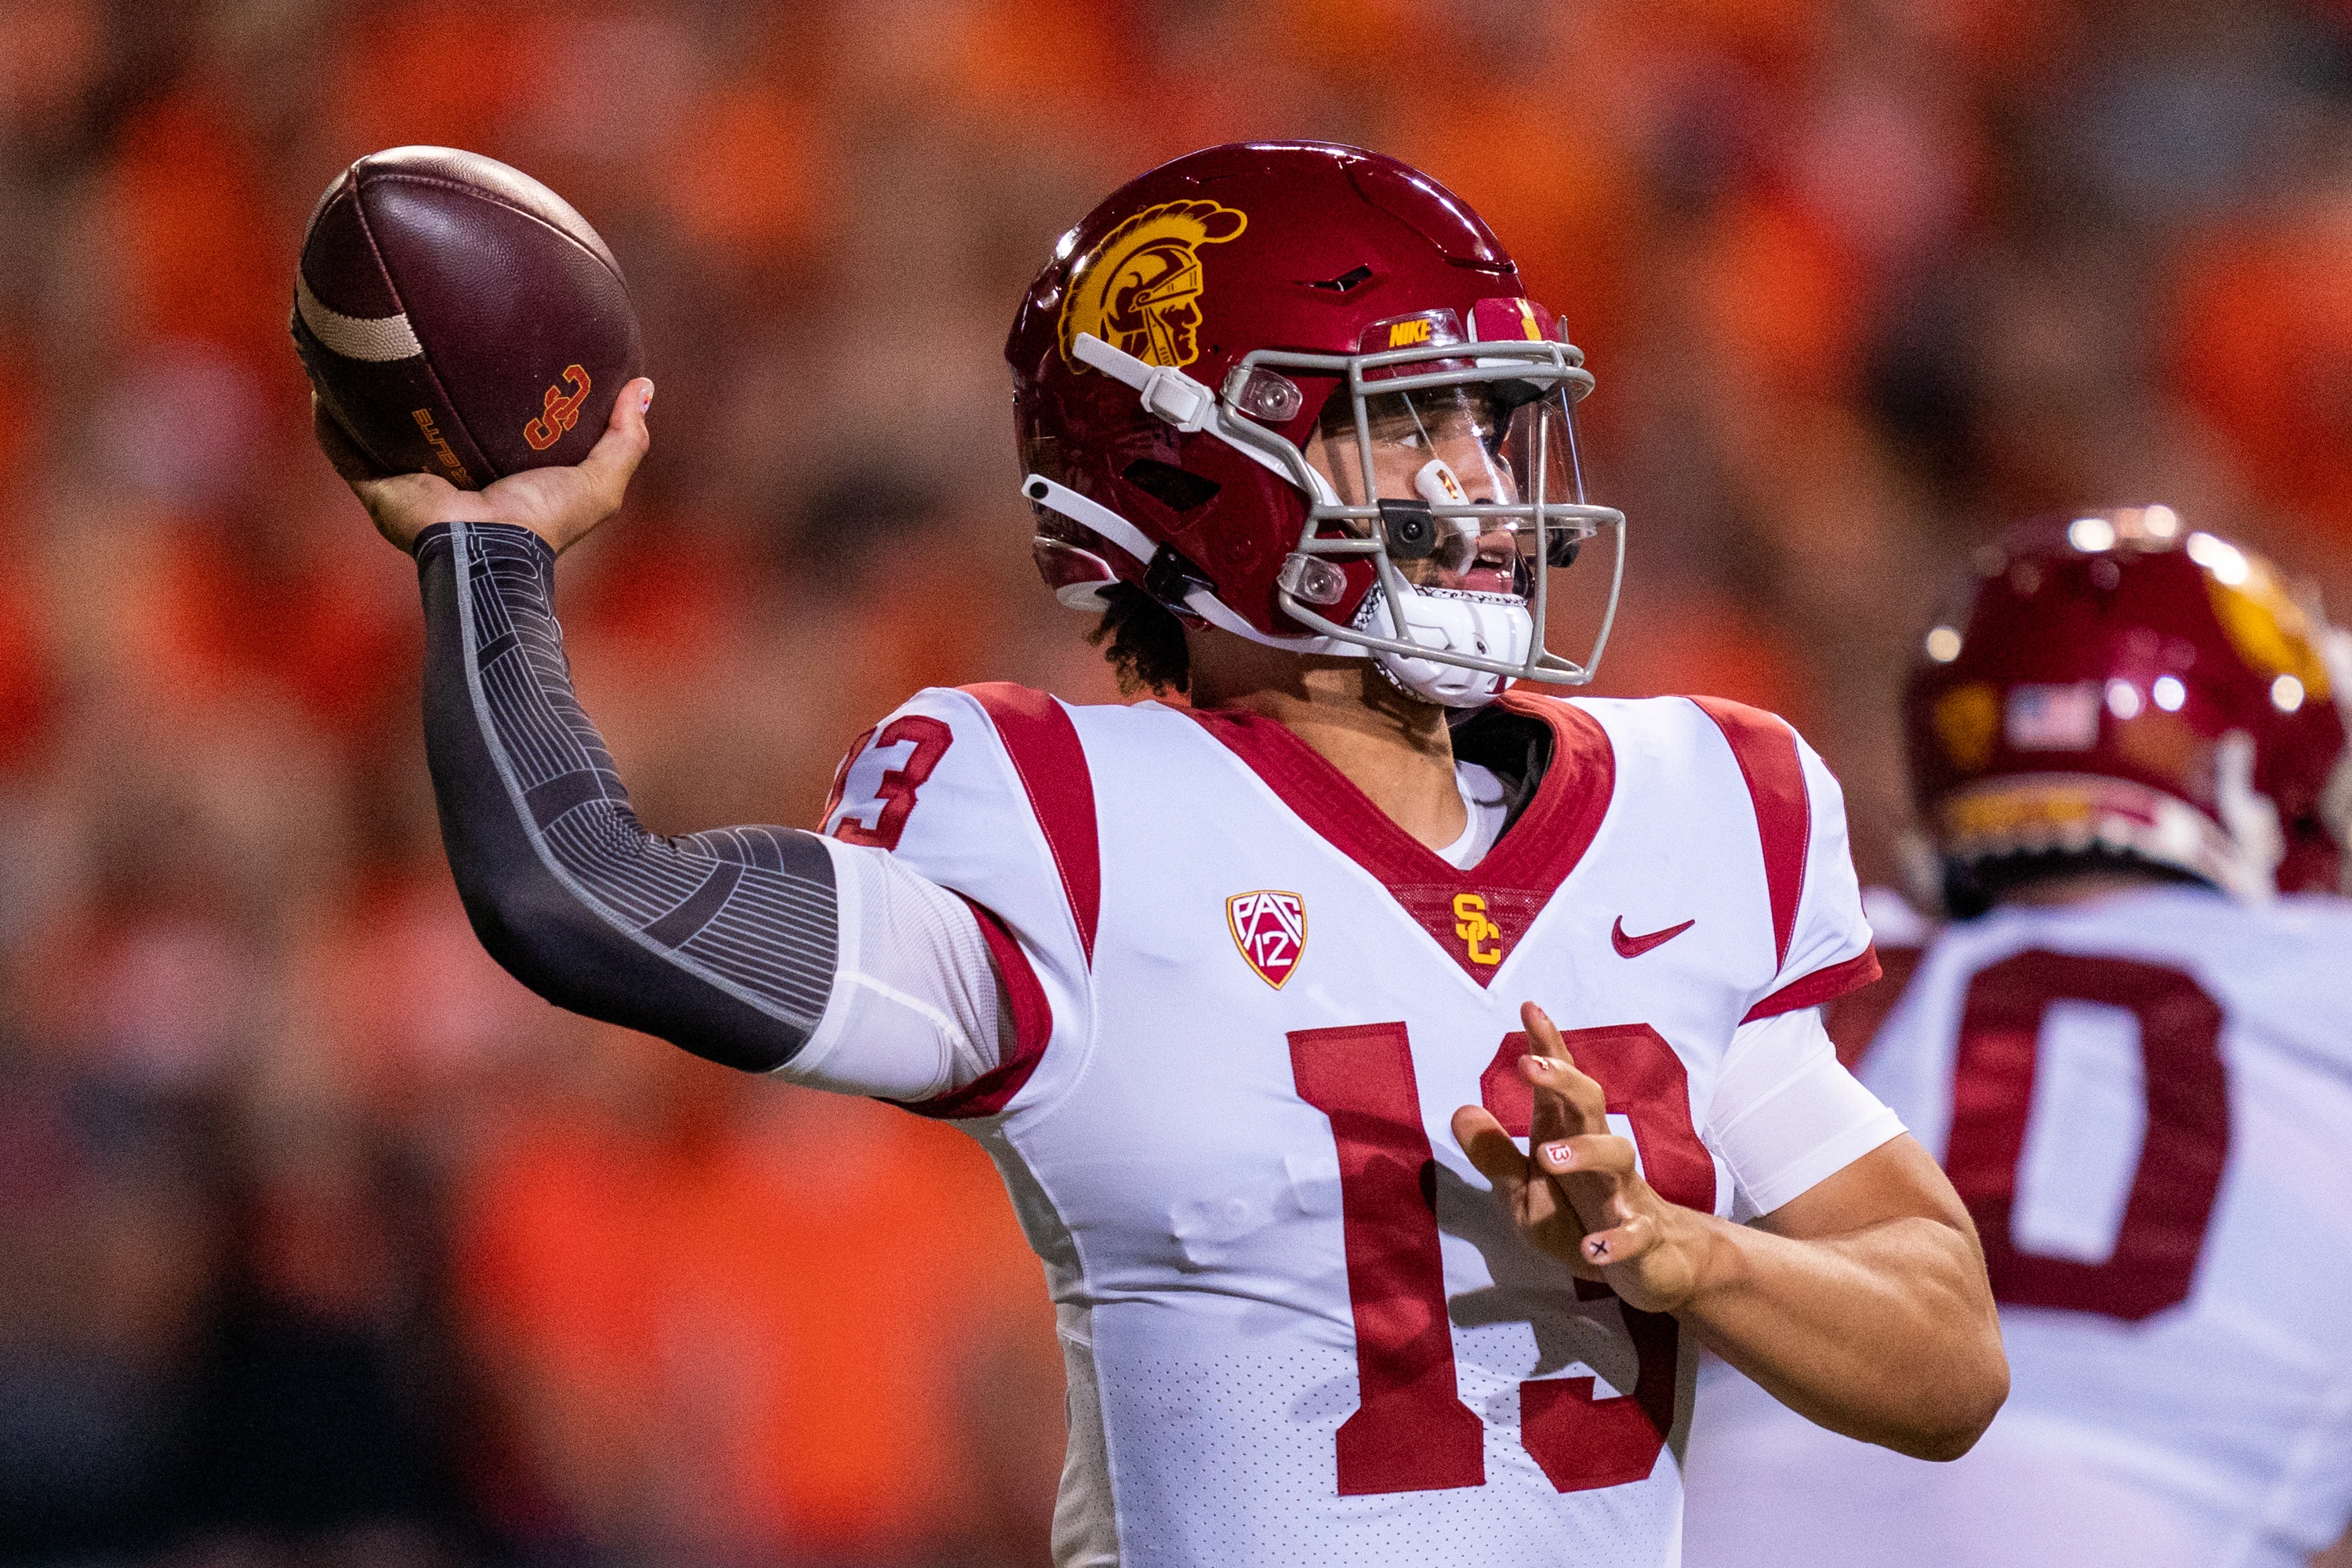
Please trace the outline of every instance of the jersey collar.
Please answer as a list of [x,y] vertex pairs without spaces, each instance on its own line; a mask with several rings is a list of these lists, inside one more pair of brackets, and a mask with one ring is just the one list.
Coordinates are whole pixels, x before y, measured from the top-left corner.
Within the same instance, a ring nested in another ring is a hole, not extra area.
[[1343,774],[1281,723],[1258,714],[1231,710],[1192,710],[1192,717],[1251,770],[1315,833],[1380,881],[1407,914],[1480,985],[1486,985],[1591,844],[1612,798],[1615,759],[1600,722],[1569,702],[1512,691],[1498,699],[1492,708],[1542,722],[1551,731],[1551,756],[1534,795],[1480,863],[1459,870],[1401,827]]

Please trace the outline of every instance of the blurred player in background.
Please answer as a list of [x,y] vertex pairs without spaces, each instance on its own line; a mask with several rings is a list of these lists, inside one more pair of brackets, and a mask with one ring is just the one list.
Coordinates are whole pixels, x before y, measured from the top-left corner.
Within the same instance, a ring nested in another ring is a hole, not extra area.
[[1054,1535],[1057,1563],[1671,1563],[1680,1529],[1679,1458],[1697,1340],[1839,1430],[1934,1458],[1964,1451],[1997,1406],[2006,1380],[1970,1225],[1933,1162],[1836,1062],[1816,1009],[1875,975],[1834,780],[1785,724],[1734,704],[1682,700],[1570,704],[1504,688],[1582,681],[1599,648],[1578,664],[1542,647],[1547,575],[1619,516],[1583,500],[1571,411],[1591,377],[1485,225],[1423,174],[1358,149],[1292,142],[1211,149],[1144,175],[1066,236],[1024,303],[1008,343],[1039,566],[1064,602],[1096,612],[1123,673],[1192,702],[1075,709],[1010,685],[924,691],[852,745],[819,836],[758,826],[660,838],[642,829],[572,688],[551,603],[554,558],[614,510],[646,443],[650,384],[632,384],[591,459],[464,493],[423,474],[356,484],[382,531],[416,554],[425,598],[427,738],[451,866],[485,944],[543,995],[734,1065],[961,1121],[996,1160],[1054,1290],[1069,1377],[1070,1447]]
[[1930,633],[1906,702],[1914,783],[1954,913],[1863,1058],[1861,1076],[1941,1159],[1979,1226],[2015,1376],[2011,1398],[1979,1447],[1957,1465],[1928,1467],[1806,1426],[1728,1367],[1706,1368],[1692,1454],[1688,1562],[1696,1568],[1824,1564],[2294,1568],[2345,1531],[2352,1501],[2352,910],[2342,897],[2352,790],[2345,723],[2346,638],[2289,596],[2267,563],[2152,505],[2025,526],[1983,552],[1969,608]]

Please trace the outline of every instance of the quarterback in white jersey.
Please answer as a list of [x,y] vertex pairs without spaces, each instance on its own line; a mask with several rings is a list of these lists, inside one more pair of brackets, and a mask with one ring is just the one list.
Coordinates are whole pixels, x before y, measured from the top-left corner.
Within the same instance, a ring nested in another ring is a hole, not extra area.
[[[1944,1163],[1979,1226],[2013,1372],[2012,1396],[1976,1449],[1952,1466],[1926,1466],[1796,1421],[1762,1390],[1718,1363],[1704,1371],[1691,1457],[1689,1561],[1696,1568],[1846,1565],[2294,1568],[2344,1532],[2352,1510],[2352,903],[2331,893],[2273,889],[2336,887],[2352,781],[2321,629],[2277,592],[2263,563],[2152,507],[2072,520],[2072,540],[2028,528],[2016,533],[1912,695],[1915,769],[1957,909],[1992,909],[1944,928],[1862,1058],[1860,1076]],[[2145,717],[2190,742],[2163,750],[2132,729]],[[2134,647],[2154,647],[2164,663],[2133,666]]]
[[1695,1346],[1704,1342],[1839,1431],[1940,1458],[1969,1446],[2006,1386],[1981,1260],[1965,1209],[1927,1155],[1836,1060],[1817,1008],[1876,975],[1834,779],[1778,719],[1705,699],[1571,702],[1528,693],[1588,677],[1537,636],[1548,573],[1622,517],[1583,500],[1571,410],[1591,378],[1483,224],[1425,175],[1360,149],[1286,142],[1210,149],[1144,175],[1066,236],[1024,302],[1009,343],[1040,568],[1064,602],[1098,613],[1122,673],[1192,701],[1078,709],[1011,685],[922,692],[851,746],[819,835],[744,827],[667,838],[644,831],[570,685],[551,604],[554,554],[613,510],[645,442],[649,385],[630,384],[590,460],[461,494],[430,475],[356,479],[381,530],[417,555],[427,612],[426,735],[453,870],[485,944],[542,994],[730,1063],[958,1121],[990,1149],[1048,1277],[1066,1353],[1071,1439],[1053,1538],[1058,1564],[1577,1564],[1661,1568],[1676,1562]]
[[[994,1156],[1050,1276],[1074,1394],[1066,1522],[1102,1535],[1086,1562],[1514,1562],[1527,1542],[1577,1540],[1591,1563],[1656,1563],[1678,1510],[1678,1467],[1660,1458],[1686,1423],[1692,1350],[1672,1318],[1633,1312],[1525,1247],[1444,1127],[1455,1105],[1481,1102],[1522,1137],[1530,1117],[1519,1004],[1530,996],[1556,1018],[1663,1195],[1714,1215],[1773,1210],[1896,1133],[1893,1117],[1850,1089],[1807,1005],[1872,973],[1833,780],[1784,725],[1738,705],[1505,698],[1475,721],[1503,750],[1548,738],[1551,763],[1508,836],[1461,867],[1361,807],[1343,778],[1278,723],[1159,706],[1070,709],[1022,688],[925,692],[854,753],[828,826],[836,842],[867,843],[894,800],[914,803],[888,829],[892,857],[997,915],[1018,1041],[989,1075],[923,1108],[967,1119]],[[856,1008],[821,1024],[793,1071],[820,1074]],[[872,886],[881,871],[835,852],[838,887]]]

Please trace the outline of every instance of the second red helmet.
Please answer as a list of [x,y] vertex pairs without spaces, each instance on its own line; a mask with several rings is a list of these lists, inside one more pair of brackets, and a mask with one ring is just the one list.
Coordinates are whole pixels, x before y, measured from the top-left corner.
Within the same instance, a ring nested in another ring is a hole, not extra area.
[[2020,525],[1981,552],[1967,603],[1928,633],[1906,702],[1914,790],[1958,906],[1976,904],[2005,868],[2066,866],[2100,858],[2166,868],[2244,896],[2342,889],[2347,833],[2352,833],[2352,758],[2340,704],[2347,671],[2346,639],[2287,591],[2269,563],[2158,505],[2085,512]]

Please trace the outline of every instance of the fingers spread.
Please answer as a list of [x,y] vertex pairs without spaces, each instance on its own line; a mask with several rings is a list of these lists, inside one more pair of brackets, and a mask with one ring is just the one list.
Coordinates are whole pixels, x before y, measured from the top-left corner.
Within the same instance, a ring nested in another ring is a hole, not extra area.
[[1527,1159],[1496,1119],[1481,1107],[1465,1106],[1455,1111],[1452,1120],[1453,1133],[1475,1169],[1494,1185],[1498,1195],[1514,1207],[1528,1181]]
[[1530,1046],[1530,1054],[1519,1061],[1520,1075],[1536,1089],[1539,1106],[1546,1092],[1565,1097],[1568,1108],[1582,1124],[1565,1128],[1568,1132],[1600,1131],[1606,1128],[1606,1091],[1599,1082],[1580,1069],[1562,1036],[1545,1012],[1533,1002],[1523,1004],[1521,1014]]

